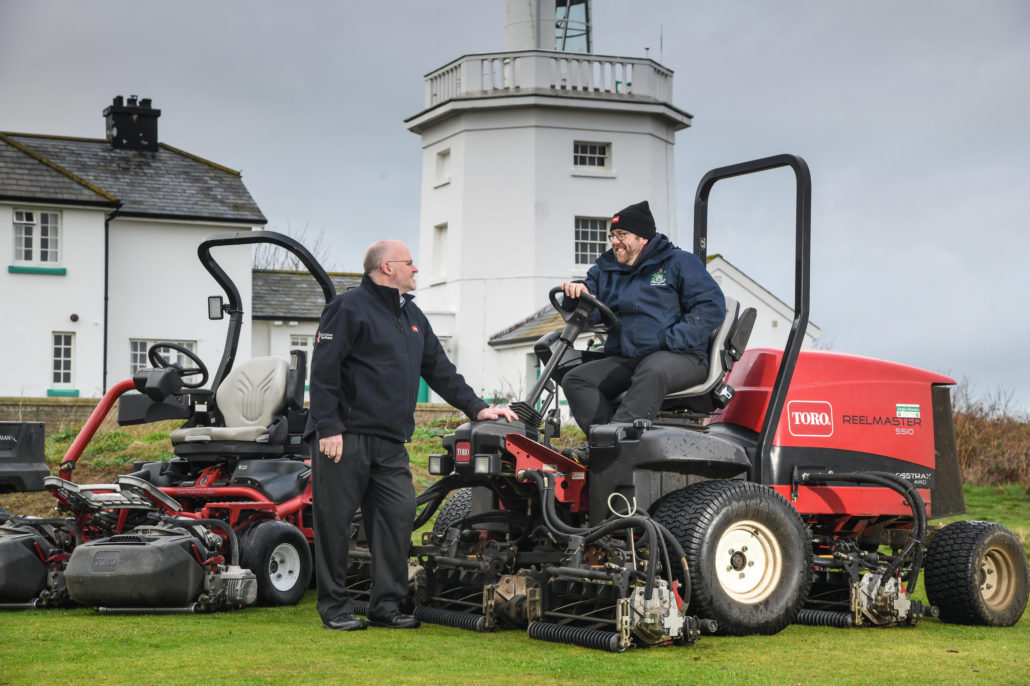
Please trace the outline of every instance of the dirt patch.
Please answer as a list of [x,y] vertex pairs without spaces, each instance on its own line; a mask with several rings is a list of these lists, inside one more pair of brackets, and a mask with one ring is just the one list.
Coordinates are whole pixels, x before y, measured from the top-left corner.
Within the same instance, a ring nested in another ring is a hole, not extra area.
[[[55,507],[57,503],[56,499],[47,491],[36,492],[0,494],[0,506],[12,514],[45,517],[61,516],[56,512]],[[86,465],[79,465],[73,472],[73,481],[83,484],[90,483],[111,483],[117,475],[127,473],[125,466],[98,468]]]

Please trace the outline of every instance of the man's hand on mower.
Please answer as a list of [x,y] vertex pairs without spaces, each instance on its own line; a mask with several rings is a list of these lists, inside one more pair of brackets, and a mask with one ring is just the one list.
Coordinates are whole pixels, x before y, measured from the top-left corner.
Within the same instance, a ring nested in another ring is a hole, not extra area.
[[585,284],[577,282],[562,282],[561,287],[566,297],[574,299],[579,297],[584,293],[589,293]]
[[503,417],[507,422],[518,421],[518,416],[511,410],[506,408],[486,407],[478,413],[476,418],[478,421],[493,420],[498,419]]
[[319,439],[319,450],[329,458],[338,463],[342,456],[342,434],[335,435]]

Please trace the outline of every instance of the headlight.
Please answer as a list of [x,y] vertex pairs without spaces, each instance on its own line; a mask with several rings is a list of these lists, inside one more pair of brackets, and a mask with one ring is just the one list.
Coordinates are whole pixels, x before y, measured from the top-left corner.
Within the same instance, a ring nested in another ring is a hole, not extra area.
[[453,471],[454,463],[452,458],[447,454],[438,454],[436,455],[430,455],[428,459],[428,470],[431,475],[444,475],[449,474]]
[[501,463],[500,456],[496,454],[476,454],[474,460],[474,473],[484,475],[495,475],[500,474],[501,468]]

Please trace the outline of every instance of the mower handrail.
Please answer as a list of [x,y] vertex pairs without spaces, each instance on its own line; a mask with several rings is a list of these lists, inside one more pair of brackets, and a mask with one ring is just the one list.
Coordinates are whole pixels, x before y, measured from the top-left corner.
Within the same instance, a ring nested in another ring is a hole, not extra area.
[[283,248],[296,255],[320,285],[327,304],[337,293],[332,279],[311,253],[300,243],[291,237],[271,231],[243,231],[228,235],[220,234],[210,236],[200,243],[198,250],[199,259],[205,268],[225,291],[228,301],[224,308],[230,318],[223,355],[218,368],[211,382],[213,392],[232,368],[236,354],[243,323],[242,301],[236,285],[211,255],[211,248],[217,246],[269,243]]
[[707,255],[707,214],[709,193],[717,180],[788,166],[794,170],[796,183],[795,313],[764,419],[758,445],[758,453],[753,461],[752,480],[758,483],[767,483],[762,467],[770,458],[773,438],[780,418],[808,323],[810,306],[811,216],[811,178],[807,163],[799,156],[782,154],[710,170],[699,182],[695,198],[693,252],[705,263]]

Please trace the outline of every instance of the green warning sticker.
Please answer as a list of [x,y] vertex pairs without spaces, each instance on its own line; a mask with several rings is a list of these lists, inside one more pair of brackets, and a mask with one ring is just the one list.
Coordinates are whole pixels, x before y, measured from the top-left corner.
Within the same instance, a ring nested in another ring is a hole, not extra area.
[[896,416],[900,418],[920,418],[920,406],[917,404],[896,404]]

